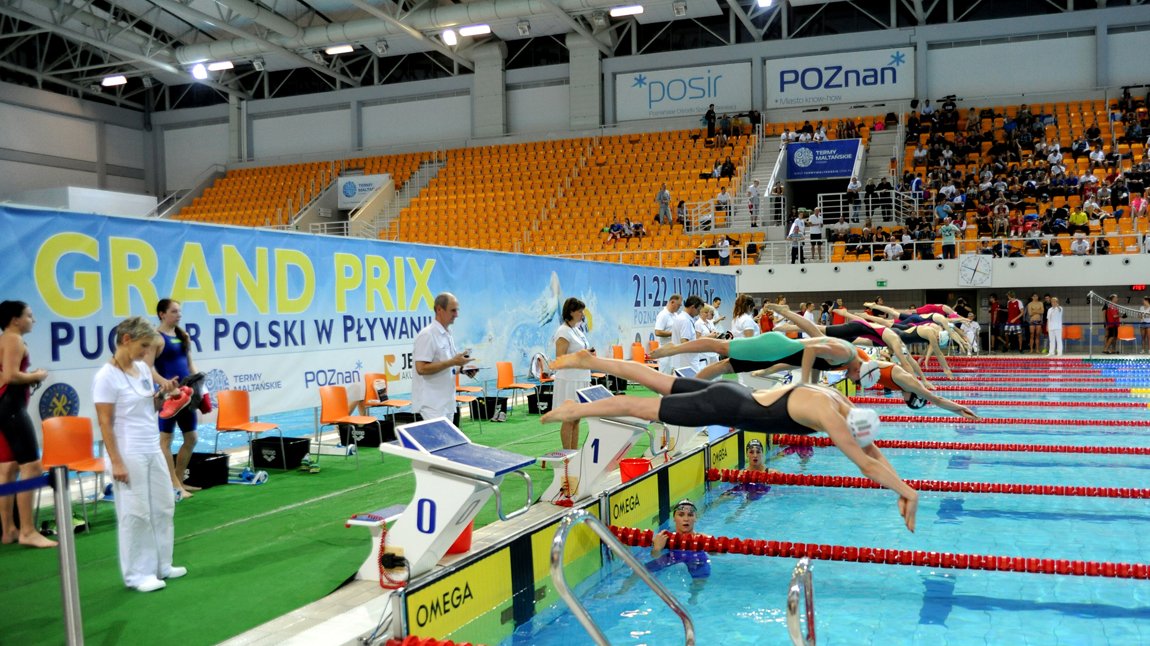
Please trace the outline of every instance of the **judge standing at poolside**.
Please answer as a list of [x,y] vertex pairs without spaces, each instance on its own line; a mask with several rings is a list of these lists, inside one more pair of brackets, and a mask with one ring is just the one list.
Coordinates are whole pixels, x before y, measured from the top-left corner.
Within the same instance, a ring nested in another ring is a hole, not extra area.
[[[565,300],[562,310],[562,321],[554,336],[555,350],[556,357],[584,350],[594,351],[589,342],[583,327],[585,316],[585,304],[577,298],[572,297]],[[591,386],[591,373],[590,369],[566,368],[555,371],[554,378],[553,405],[558,405],[566,401],[578,401],[577,390]],[[563,449],[575,450],[579,448],[579,420],[563,422],[560,431]]]
[[459,302],[453,294],[445,292],[437,295],[434,301],[434,320],[422,329],[415,338],[412,359],[415,368],[412,378],[412,409],[424,419],[444,417],[452,421],[456,412],[456,372],[470,360],[470,350],[459,351],[449,329],[459,314]]

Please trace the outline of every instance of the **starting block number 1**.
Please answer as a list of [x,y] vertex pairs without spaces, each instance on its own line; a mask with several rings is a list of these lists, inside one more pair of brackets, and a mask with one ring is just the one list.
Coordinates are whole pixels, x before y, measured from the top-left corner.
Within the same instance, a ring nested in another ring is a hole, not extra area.
[[421,498],[416,503],[416,527],[419,532],[426,534],[434,534],[436,527],[436,506],[435,501],[425,498]]

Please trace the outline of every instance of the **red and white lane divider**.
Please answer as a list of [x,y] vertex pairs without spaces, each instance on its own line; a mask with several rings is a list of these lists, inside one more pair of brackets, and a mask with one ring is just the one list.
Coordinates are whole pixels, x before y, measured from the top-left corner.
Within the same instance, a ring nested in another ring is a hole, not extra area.
[[942,392],[957,392],[964,391],[995,392],[1030,393],[1075,394],[1103,394],[1127,396],[1131,396],[1132,392],[1131,388],[1074,387],[999,386],[965,385],[939,385],[934,390]]
[[[1106,408],[1110,409],[1117,408],[1147,409],[1150,405],[1143,402],[1113,402],[1091,401],[1058,401],[1024,400],[962,399],[954,402],[967,406],[989,406],[1034,407]],[[879,405],[887,404],[894,405],[904,405],[904,400],[900,397],[854,396],[849,399],[856,404]]]
[[[1011,572],[1138,579],[1150,579],[1150,565],[1130,563],[1018,557],[862,547],[707,536],[696,534],[672,534],[668,537],[667,548],[672,549],[790,558],[809,558],[821,560],[857,562],[924,567]],[[612,533],[623,543],[637,547],[650,547],[655,532],[636,528],[611,526]]]
[[[1141,499],[1150,499],[1150,489],[1111,487],[1098,487],[1004,483],[940,481],[935,480],[905,479],[906,484],[919,491],[1060,496]],[[707,471],[707,480],[745,484],[766,484],[799,486],[878,489],[882,487],[868,478],[853,476],[834,476],[723,469],[712,468]]]
[[[996,452],[1064,453],[1073,454],[1142,455],[1150,455],[1150,447],[1087,446],[1069,445],[1043,445],[1016,443],[981,443],[937,441],[887,440],[876,440],[874,444],[880,448]],[[828,447],[834,445],[829,438],[800,435],[775,435],[772,440],[775,445],[782,446],[815,447]]]

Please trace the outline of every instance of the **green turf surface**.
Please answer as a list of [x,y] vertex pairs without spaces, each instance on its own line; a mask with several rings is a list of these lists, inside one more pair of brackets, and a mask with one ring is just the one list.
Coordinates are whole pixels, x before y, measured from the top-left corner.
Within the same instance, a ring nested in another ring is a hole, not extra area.
[[[355,573],[371,546],[365,528],[345,528],[343,522],[352,515],[410,501],[414,483],[409,462],[389,455],[383,462],[375,450],[363,449],[357,470],[354,458],[323,456],[320,474],[272,471],[268,483],[256,486],[229,485],[207,489],[176,505],[175,564],[188,567],[189,576],[169,582],[167,589],[145,594],[124,588],[119,574],[114,511],[111,504],[101,503],[91,531],[75,536],[85,640],[89,644],[133,644],[172,640],[187,645],[218,643],[329,594]],[[65,642],[61,604],[57,550],[33,550],[6,544],[0,550],[0,644],[57,644]],[[542,425],[538,416],[527,415],[525,409],[516,411],[505,423],[485,423],[481,434],[477,424],[465,419],[463,428],[474,442],[536,457],[560,447],[558,424]],[[521,478],[507,478],[503,487],[507,509],[517,508],[524,499],[526,484]],[[552,474],[534,467],[527,469],[534,482],[536,498],[551,481]],[[475,519],[477,528],[497,520],[494,501],[490,500]],[[640,455],[647,445],[645,435],[630,455]],[[632,388],[632,396],[651,394]]]

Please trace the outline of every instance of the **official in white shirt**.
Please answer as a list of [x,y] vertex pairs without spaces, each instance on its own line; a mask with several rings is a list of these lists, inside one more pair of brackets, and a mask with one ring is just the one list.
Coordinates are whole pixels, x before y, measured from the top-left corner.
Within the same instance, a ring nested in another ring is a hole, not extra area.
[[[677,315],[673,330],[672,345],[679,345],[696,339],[695,320],[704,304],[701,298],[695,295],[691,295],[684,301],[681,309]],[[670,358],[673,368],[695,367],[699,368],[699,353],[683,353]]]
[[434,303],[434,320],[420,331],[415,338],[412,358],[415,370],[412,376],[412,409],[424,419],[443,417],[453,419],[456,412],[455,375],[458,369],[467,364],[470,359],[470,351],[459,351],[449,329],[459,314],[459,302],[453,294],[445,292],[436,296]]
[[[677,314],[682,304],[682,298],[680,294],[672,294],[668,300],[666,307],[659,312],[656,318],[654,333],[660,347],[670,344],[672,340],[673,329]],[[660,373],[672,374],[672,364],[670,358],[663,358],[658,360]]]

